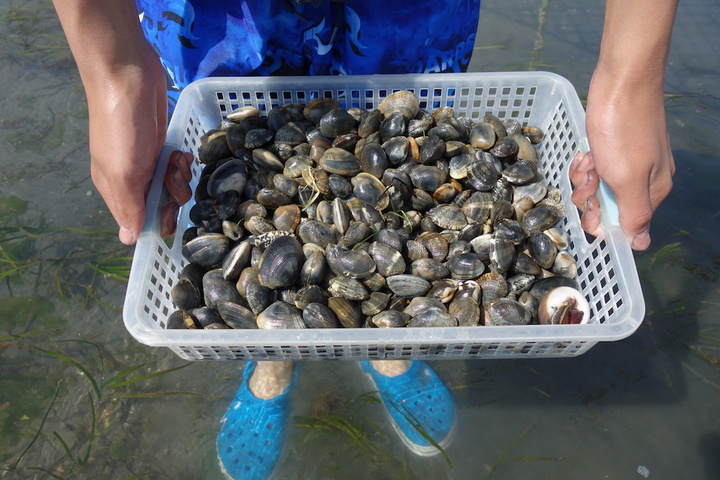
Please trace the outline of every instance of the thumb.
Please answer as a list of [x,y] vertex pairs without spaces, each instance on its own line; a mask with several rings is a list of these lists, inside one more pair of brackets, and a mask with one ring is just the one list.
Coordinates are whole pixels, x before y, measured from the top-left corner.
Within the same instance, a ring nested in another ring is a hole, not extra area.
[[145,197],[150,184],[144,185],[136,179],[116,175],[111,183],[106,176],[92,169],[93,181],[108,207],[119,227],[118,238],[124,245],[131,245],[135,244],[144,224],[145,216]]
[[127,194],[116,200],[113,207],[109,208],[119,226],[119,240],[126,245],[132,245],[136,243],[143,226],[145,219],[145,189],[141,188],[135,188],[134,191],[126,191]]
[[653,213],[649,192],[647,189],[640,191],[630,188],[614,188],[613,192],[615,196],[618,208],[620,226],[629,240],[633,249],[639,251],[647,250],[651,242],[649,232],[649,228]]

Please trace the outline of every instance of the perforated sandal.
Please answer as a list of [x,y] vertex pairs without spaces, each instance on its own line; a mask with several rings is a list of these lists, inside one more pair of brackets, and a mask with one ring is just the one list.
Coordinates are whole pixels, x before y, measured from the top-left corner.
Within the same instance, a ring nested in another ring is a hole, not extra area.
[[297,367],[294,371],[291,382],[279,396],[268,400],[259,399],[252,394],[248,387],[248,382],[258,362],[248,362],[244,369],[242,382],[233,400],[221,421],[222,428],[217,438],[217,446],[218,456],[222,470],[228,478],[235,480],[264,480],[270,477],[283,451],[286,428],[288,394],[296,382],[297,376]]
[[[360,361],[360,365],[362,369],[374,383],[392,421],[393,426],[405,444],[418,455],[429,456],[440,453],[438,446],[443,449],[450,444],[454,431],[455,417],[455,405],[450,392],[434,370],[425,361],[412,361],[406,372],[394,377],[384,376],[374,369],[370,361]],[[431,438],[437,445],[433,445],[427,437]]]

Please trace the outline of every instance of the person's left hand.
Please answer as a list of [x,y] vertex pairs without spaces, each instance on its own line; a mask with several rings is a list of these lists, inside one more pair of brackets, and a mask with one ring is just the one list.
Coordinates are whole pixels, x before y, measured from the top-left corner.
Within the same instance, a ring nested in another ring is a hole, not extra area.
[[595,72],[588,96],[586,127],[591,151],[586,154],[577,153],[570,167],[570,179],[574,186],[572,200],[583,213],[581,223],[584,230],[595,237],[603,231],[600,221],[600,203],[595,195],[601,178],[614,193],[618,209],[620,225],[635,250],[646,250],[650,244],[649,225],[655,211],[671,190],[675,166],[667,134],[662,94],[654,94],[637,90],[607,94],[618,90],[603,84],[602,75]]

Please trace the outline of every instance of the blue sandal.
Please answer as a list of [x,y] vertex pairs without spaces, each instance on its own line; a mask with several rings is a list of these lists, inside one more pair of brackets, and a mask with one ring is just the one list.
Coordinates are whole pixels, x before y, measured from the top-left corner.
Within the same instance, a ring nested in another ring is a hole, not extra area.
[[217,450],[221,467],[226,476],[234,480],[259,479],[265,480],[270,477],[282,453],[285,438],[288,394],[296,382],[297,376],[297,368],[295,368],[291,382],[280,396],[267,400],[259,399],[249,391],[248,382],[258,362],[246,362],[242,383],[221,422],[222,427],[217,439]]
[[438,454],[440,450],[425,437],[428,436],[443,449],[451,442],[454,431],[455,417],[455,407],[451,393],[433,369],[425,361],[412,361],[407,371],[395,377],[384,376],[374,369],[369,361],[360,361],[361,369],[373,380],[395,429],[405,444],[418,455],[427,456]]

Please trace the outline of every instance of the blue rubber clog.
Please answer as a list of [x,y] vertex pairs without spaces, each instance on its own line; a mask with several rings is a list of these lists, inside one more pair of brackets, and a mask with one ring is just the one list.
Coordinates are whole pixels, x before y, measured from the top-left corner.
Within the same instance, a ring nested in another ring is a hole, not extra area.
[[298,368],[293,373],[292,381],[283,393],[273,399],[265,400],[255,397],[248,388],[248,382],[257,364],[256,362],[246,362],[242,382],[233,400],[221,421],[221,431],[217,438],[217,450],[221,467],[226,476],[234,480],[264,480],[270,477],[283,451],[286,429],[288,394],[296,382]]
[[412,361],[407,371],[400,375],[393,377],[384,376],[374,369],[370,361],[360,361],[360,366],[374,383],[386,408],[395,429],[405,444],[416,454],[427,456],[438,454],[440,450],[427,439],[426,434],[443,449],[451,442],[454,431],[455,417],[455,407],[451,393],[433,369],[425,361]]

